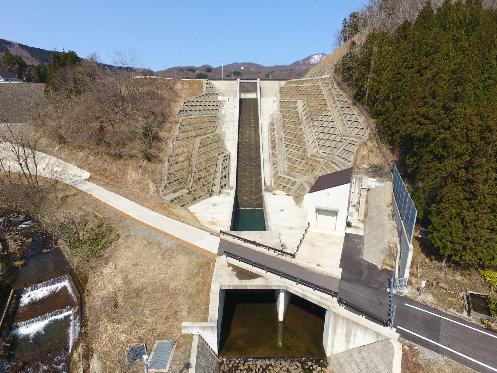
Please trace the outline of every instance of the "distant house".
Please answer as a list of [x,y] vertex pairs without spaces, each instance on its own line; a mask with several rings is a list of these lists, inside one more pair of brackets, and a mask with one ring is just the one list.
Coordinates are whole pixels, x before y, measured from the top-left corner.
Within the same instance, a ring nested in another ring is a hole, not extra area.
[[308,214],[308,220],[310,229],[324,232],[338,231],[339,232],[345,232],[348,210],[349,198],[352,175],[353,168],[349,168],[343,170],[320,176],[316,181],[304,198],[303,205],[307,208]]
[[16,74],[13,73],[8,71],[0,70],[0,83],[18,83],[19,81]]

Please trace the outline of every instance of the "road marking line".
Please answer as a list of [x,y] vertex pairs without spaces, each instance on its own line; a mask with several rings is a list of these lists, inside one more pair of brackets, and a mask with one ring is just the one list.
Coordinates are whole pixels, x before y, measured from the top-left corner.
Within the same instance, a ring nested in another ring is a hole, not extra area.
[[457,321],[449,318],[429,311],[413,305],[407,304],[409,303],[405,303],[403,304],[407,306],[418,310],[440,318],[446,320],[473,330],[497,339],[497,335],[482,330]]
[[432,343],[438,346],[458,355],[469,360],[482,366],[495,372],[497,372],[497,368],[495,368],[477,360],[461,353],[443,345],[437,342],[431,340],[418,334],[406,329],[399,326],[396,327],[400,329],[417,337]]

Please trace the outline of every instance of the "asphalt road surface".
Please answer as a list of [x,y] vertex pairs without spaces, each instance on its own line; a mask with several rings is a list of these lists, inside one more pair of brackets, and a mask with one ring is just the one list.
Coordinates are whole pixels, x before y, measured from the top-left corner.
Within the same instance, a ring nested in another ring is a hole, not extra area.
[[497,335],[465,320],[439,311],[403,297],[396,297],[397,306],[395,326],[399,334],[404,338],[438,353],[442,354],[478,371],[485,372],[497,372]]

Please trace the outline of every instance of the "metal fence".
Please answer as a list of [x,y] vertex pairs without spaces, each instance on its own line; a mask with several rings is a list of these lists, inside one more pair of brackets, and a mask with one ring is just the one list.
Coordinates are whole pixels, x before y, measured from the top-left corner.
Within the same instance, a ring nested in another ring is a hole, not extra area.
[[399,236],[400,246],[400,254],[398,260],[398,268],[396,289],[403,290],[406,288],[413,248],[412,247],[412,241],[417,214],[417,210],[403,181],[398,171],[397,167],[393,164],[391,169],[393,181],[394,207],[394,213]]
[[392,167],[393,187],[393,191],[395,200],[404,229],[409,243],[413,242],[412,241],[417,214],[417,210],[412,200],[404,182],[401,177],[395,164],[394,163]]

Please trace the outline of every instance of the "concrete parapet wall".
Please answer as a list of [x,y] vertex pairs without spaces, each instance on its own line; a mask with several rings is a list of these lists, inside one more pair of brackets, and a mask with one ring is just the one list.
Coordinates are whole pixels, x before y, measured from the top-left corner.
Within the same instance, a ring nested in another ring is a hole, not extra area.
[[187,334],[200,335],[207,343],[212,350],[217,354],[218,352],[218,329],[217,322],[182,322],[182,333]]

